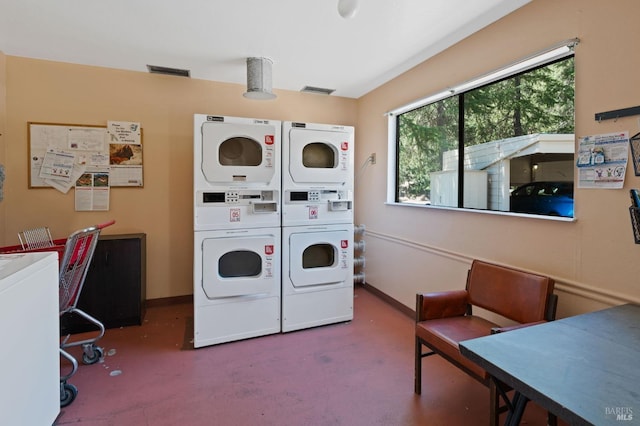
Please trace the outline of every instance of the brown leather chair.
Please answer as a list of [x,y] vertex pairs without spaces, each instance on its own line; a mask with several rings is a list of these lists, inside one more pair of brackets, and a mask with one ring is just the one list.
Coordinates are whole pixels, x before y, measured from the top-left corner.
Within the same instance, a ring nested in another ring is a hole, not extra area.
[[[490,388],[490,425],[497,425],[499,413],[506,410],[506,406],[500,406],[500,395],[506,402],[505,385],[496,382],[480,367],[462,355],[459,350],[458,342],[535,324],[555,319],[557,296],[553,294],[555,281],[548,277],[482,261],[474,260],[468,273],[465,290],[457,290],[429,293],[418,293],[416,298],[415,351],[415,374],[414,389],[416,394],[421,394],[422,358],[436,354],[440,355],[465,372]],[[473,306],[475,306],[500,315],[517,324],[505,327],[473,314]],[[555,416],[549,414],[549,423],[555,426]],[[421,352],[423,345],[431,350],[425,353]]]

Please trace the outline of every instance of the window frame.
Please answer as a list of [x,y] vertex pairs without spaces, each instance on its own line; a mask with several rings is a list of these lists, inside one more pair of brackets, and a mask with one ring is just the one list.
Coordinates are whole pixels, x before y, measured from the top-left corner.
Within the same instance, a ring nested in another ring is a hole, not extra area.
[[[464,186],[464,155],[458,155],[458,180],[463,183],[458,186],[458,207],[425,205],[399,202],[400,190],[398,183],[399,171],[399,136],[398,131],[400,115],[451,97],[459,97],[458,110],[459,117],[464,117],[464,94],[471,91],[532,71],[575,56],[575,46],[579,44],[579,39],[573,38],[556,44],[489,73],[417,100],[386,113],[388,122],[388,139],[387,189],[386,204],[401,206],[436,209],[469,211],[486,214],[511,215],[563,221],[575,221],[575,211],[573,217],[562,217],[510,212],[508,211],[466,208],[462,206],[464,202],[463,196]],[[464,133],[464,118],[458,127],[458,141],[462,140]]]

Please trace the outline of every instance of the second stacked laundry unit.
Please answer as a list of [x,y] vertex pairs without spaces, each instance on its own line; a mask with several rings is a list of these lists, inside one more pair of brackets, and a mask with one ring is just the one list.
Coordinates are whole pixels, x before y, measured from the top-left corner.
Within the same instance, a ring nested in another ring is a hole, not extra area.
[[292,122],[282,122],[282,331],[286,332],[349,320],[353,319],[353,195],[354,173],[353,166],[354,128],[350,126]]

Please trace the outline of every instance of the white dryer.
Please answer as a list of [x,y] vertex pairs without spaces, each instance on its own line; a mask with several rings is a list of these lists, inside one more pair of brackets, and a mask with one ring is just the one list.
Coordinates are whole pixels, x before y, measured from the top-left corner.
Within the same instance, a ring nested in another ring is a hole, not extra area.
[[199,347],[276,333],[280,332],[281,286],[281,235],[279,227],[237,230],[236,229],[194,232],[194,347]]
[[268,227],[280,225],[281,171],[281,121],[194,114],[194,230]]
[[354,143],[354,128],[350,126],[333,125],[310,123],[284,122],[282,126],[282,161],[283,165],[282,180],[282,226],[308,225],[318,223],[353,223]]
[[353,224],[329,224],[325,225],[286,227],[282,228],[283,251],[282,256],[283,273],[282,284],[282,331],[286,332],[328,324],[353,320]]

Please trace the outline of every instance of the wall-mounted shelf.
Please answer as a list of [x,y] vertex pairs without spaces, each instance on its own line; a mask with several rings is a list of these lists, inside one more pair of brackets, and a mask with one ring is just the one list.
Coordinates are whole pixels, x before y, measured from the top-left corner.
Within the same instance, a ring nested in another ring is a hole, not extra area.
[[615,110],[597,113],[595,115],[595,120],[599,122],[603,120],[616,119],[636,115],[640,115],[640,106],[631,107]]

